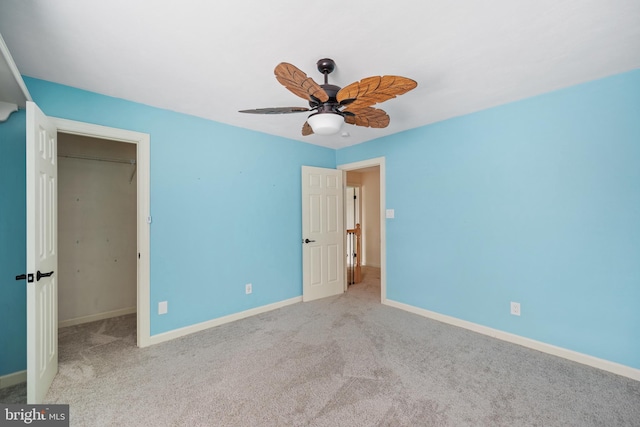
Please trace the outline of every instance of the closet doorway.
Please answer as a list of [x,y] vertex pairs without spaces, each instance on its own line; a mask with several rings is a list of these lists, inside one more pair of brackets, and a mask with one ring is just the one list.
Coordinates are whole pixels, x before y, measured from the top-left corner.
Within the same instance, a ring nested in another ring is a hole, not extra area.
[[137,305],[137,164],[135,144],[58,132],[58,252],[59,256],[58,327],[65,327],[135,313]]

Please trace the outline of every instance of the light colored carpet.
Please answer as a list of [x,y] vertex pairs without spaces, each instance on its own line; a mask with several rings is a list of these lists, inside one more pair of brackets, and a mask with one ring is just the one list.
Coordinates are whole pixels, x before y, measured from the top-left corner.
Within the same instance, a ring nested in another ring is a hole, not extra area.
[[297,304],[144,349],[135,348],[135,316],[128,316],[60,330],[60,370],[47,397],[48,403],[70,403],[71,426],[548,426],[640,426],[640,383],[632,380],[424,318],[379,303],[379,270],[367,269],[364,283],[352,285],[346,294],[314,302]]

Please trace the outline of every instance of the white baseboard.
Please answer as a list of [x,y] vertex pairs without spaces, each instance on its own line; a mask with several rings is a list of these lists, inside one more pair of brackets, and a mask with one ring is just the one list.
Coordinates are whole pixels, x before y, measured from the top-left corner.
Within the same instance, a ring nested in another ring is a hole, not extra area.
[[153,345],[168,341],[184,336],[238,320],[277,309],[303,301],[301,296],[262,306],[214,319],[204,322],[163,333],[151,336],[146,345]]
[[8,387],[28,381],[27,380],[27,372],[28,371],[24,370],[1,376],[0,377],[0,389]]
[[640,382],[640,369],[634,368],[574,351],[506,332],[435,312],[387,299],[383,301],[383,304],[410,312],[421,316],[486,335],[508,342],[516,344],[532,349],[563,358],[636,380]]
[[92,315],[75,318],[62,321],[58,321],[58,328],[60,328],[77,325],[90,322],[97,321],[120,316],[136,313],[136,306],[132,307],[105,312]]

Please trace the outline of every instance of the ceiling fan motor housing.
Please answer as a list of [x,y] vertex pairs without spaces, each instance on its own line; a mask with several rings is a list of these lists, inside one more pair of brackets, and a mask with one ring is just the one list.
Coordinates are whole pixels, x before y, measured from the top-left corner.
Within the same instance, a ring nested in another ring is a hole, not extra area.
[[328,106],[336,109],[340,105],[337,101],[337,94],[341,88],[337,86],[328,84],[319,85],[325,90],[329,98],[326,102],[322,103],[321,101],[316,98],[312,98],[309,104],[312,108],[318,107],[318,112],[322,107]]

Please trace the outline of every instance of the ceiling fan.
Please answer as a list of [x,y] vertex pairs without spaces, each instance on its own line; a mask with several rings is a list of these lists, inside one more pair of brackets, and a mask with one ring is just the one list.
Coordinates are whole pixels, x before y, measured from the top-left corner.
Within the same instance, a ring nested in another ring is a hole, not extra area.
[[341,127],[344,122],[352,125],[375,128],[386,128],[391,120],[386,112],[371,106],[403,94],[417,87],[417,83],[413,79],[397,76],[378,76],[368,77],[342,88],[328,83],[328,75],[335,70],[335,63],[332,59],[324,58],[317,62],[318,71],[324,75],[324,84],[320,85],[295,66],[284,62],[277,65],[274,71],[277,80],[291,92],[309,102],[309,108],[303,107],[280,107],[242,110],[238,112],[257,114],[286,114],[312,111],[302,128],[302,135],[306,136],[311,134],[328,135],[339,132]]

